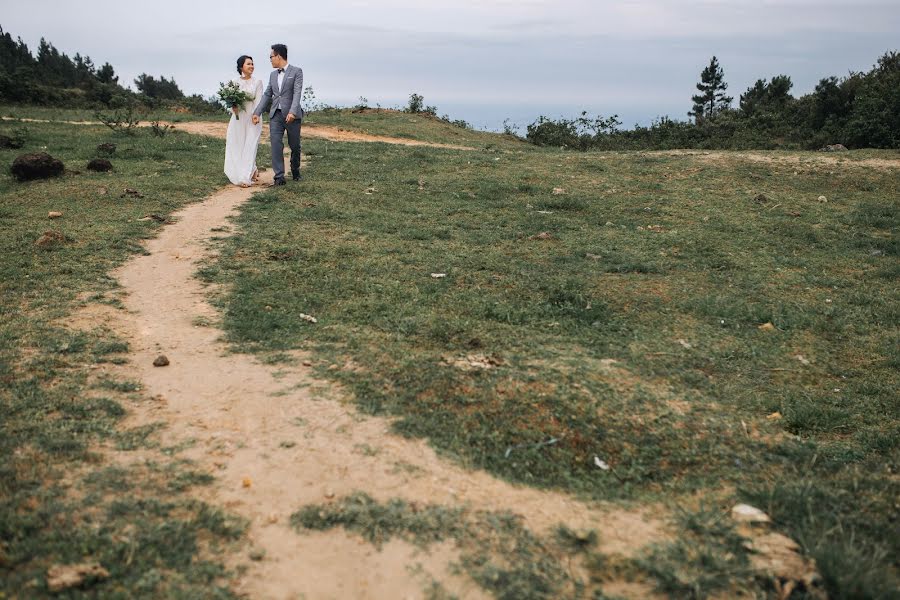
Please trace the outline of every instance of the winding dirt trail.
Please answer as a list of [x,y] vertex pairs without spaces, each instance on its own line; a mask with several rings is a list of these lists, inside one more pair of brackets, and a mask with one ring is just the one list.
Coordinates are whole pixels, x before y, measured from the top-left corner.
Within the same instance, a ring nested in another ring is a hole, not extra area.
[[[334,126],[303,123],[302,135],[306,137],[321,139],[337,142],[383,143],[415,147],[429,147],[462,150],[476,150],[469,146],[422,141],[386,136],[375,135],[347,130]],[[225,139],[228,122],[208,121],[192,121],[175,123],[166,121],[160,121],[160,125],[168,125],[177,130],[192,134]],[[103,126],[99,121],[64,121],[24,118],[0,117],[0,120],[39,123],[58,123],[76,125]],[[268,137],[268,127],[263,127],[263,143]]]
[[[198,324],[217,321],[217,313],[207,300],[208,292],[194,276],[200,262],[211,255],[210,241],[222,232],[255,190],[229,187],[174,214],[175,223],[163,228],[158,237],[146,243],[147,254],[132,259],[113,274],[122,285],[125,310],[90,303],[76,321],[83,326],[103,324],[130,341],[130,365],[106,367],[140,380],[150,400],[135,404],[125,425],[136,426],[164,421],[163,442],[190,446],[180,454],[216,476],[216,483],[193,493],[210,503],[247,518],[251,524],[240,551],[226,560],[231,567],[243,567],[233,589],[252,598],[421,598],[432,579],[460,598],[482,598],[484,592],[451,565],[459,556],[451,543],[424,551],[402,541],[392,541],[379,550],[341,529],[316,534],[292,530],[288,516],[306,504],[334,501],[360,490],[380,501],[399,497],[422,504],[467,505],[475,509],[512,511],[522,516],[526,526],[541,534],[560,524],[598,530],[601,551],[628,556],[667,536],[658,509],[626,510],[611,504],[585,504],[563,494],[546,492],[502,482],[480,471],[469,471],[438,457],[426,443],[391,434],[389,419],[360,416],[330,384],[315,380],[308,367],[265,366],[252,356],[230,353],[217,328]],[[140,453],[114,453],[115,460],[125,463],[144,460]],[[172,364],[159,368],[151,365],[158,354],[165,354]]]

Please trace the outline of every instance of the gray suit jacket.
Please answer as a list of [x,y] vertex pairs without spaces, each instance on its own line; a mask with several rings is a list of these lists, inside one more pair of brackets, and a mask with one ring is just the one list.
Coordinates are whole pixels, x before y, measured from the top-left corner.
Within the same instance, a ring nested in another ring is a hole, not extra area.
[[300,105],[303,86],[303,72],[301,68],[289,64],[285,70],[283,82],[280,89],[278,85],[278,74],[277,70],[272,71],[268,85],[258,106],[254,111],[254,115],[261,115],[268,107],[270,119],[274,116],[276,111],[280,109],[284,117],[289,113],[294,114],[298,119],[302,119],[304,113]]

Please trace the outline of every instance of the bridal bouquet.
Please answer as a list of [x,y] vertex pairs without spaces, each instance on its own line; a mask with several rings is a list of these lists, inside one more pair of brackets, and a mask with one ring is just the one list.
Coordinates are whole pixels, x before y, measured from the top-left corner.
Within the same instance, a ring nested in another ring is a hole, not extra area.
[[[236,81],[230,81],[226,83],[220,83],[220,87],[218,93],[219,98],[224,105],[229,108],[234,108],[254,99],[254,97],[241,89]],[[239,118],[236,114],[235,119]]]

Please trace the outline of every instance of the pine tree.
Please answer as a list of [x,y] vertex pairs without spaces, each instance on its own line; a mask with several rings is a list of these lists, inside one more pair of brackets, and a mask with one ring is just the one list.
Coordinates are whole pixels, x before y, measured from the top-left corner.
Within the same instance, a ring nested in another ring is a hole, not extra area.
[[700,94],[692,96],[693,108],[687,115],[694,117],[697,122],[713,117],[720,112],[729,108],[733,98],[724,94],[727,86],[724,80],[724,73],[715,56],[713,56],[709,65],[701,72],[701,81],[696,86]]

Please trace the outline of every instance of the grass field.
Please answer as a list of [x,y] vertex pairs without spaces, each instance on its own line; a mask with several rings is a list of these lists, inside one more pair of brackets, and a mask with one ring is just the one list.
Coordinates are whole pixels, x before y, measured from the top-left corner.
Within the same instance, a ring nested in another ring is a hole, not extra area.
[[[706,154],[608,153],[578,154],[530,146],[429,121],[418,128],[406,114],[340,115],[350,129],[475,146],[475,151],[305,141],[305,182],[257,194],[244,208],[237,233],[201,274],[228,291],[217,298],[234,348],[287,360],[286,349],[308,348],[320,375],[343,385],[363,411],[397,416],[397,432],[426,438],[449,458],[530,485],[565,490],[586,498],[664,503],[680,513],[681,539],[626,567],[587,560],[596,578],[610,568],[638,570],[673,597],[701,597],[731,589],[764,597],[775,592],[755,577],[721,517],[739,499],[760,507],[817,562],[832,597],[896,598],[898,546],[900,330],[898,170],[858,162],[859,157],[898,160],[897,152],[859,152],[833,164],[802,153]],[[26,150],[46,149],[80,171],[101,141],[118,142],[114,174],[73,174],[49,182],[20,184],[0,174],[2,273],[0,488],[0,569],[8,594],[27,585],[40,596],[47,566],[101,553],[118,589],[186,596],[221,582],[222,571],[204,550],[239,535],[240,526],[215,508],[190,502],[179,492],[205,481],[186,464],[165,461],[125,473],[98,463],[93,445],[152,446],[154,436],[116,427],[136,383],[92,381],[90,366],[121,357],[128,344],[105,330],[72,338],[63,321],[85,299],[103,300],[116,285],[106,275],[158,227],[143,215],[167,213],[222,184],[222,142],[176,134],[111,138],[109,130],[29,123]],[[318,523],[317,512],[298,507],[298,527],[351,526],[344,512]],[[356,526],[383,510],[363,497],[350,507]],[[66,242],[47,251],[33,246],[43,230],[61,228]],[[403,505],[395,535],[416,535]],[[550,567],[532,587],[551,591],[557,582]],[[450,526],[425,533],[439,539],[463,535]],[[165,547],[172,530],[183,532],[184,548]],[[118,197],[121,187],[140,189],[141,202]],[[512,571],[510,590],[530,577],[532,572]],[[62,226],[45,220],[49,209],[67,214]],[[154,578],[136,568],[133,557],[154,565]],[[17,152],[0,149],[0,161],[9,164]],[[446,509],[432,507],[439,526]]]
[[[896,170],[817,162],[815,154],[759,153],[755,162],[739,155],[579,154],[548,150],[509,152],[494,148],[471,152],[356,144],[324,147],[314,141],[306,144],[309,163],[303,185],[257,195],[242,213],[239,235],[226,242],[222,258],[203,271],[208,280],[231,284],[221,302],[230,339],[239,347],[273,354],[295,347],[314,350],[321,375],[344,384],[364,411],[397,415],[397,432],[426,438],[449,457],[513,480],[602,499],[661,500],[688,505],[699,496],[724,509],[740,499],[762,507],[818,561],[833,595],[887,597],[896,589],[898,467],[898,341],[898,181]],[[670,591],[688,593],[696,582],[673,579]],[[595,456],[611,465],[609,473],[596,469]],[[870,157],[897,158],[896,153],[869,153]],[[319,323],[311,326],[300,314],[314,315]]]
[[[173,133],[159,139],[145,131],[137,136],[112,137],[106,129],[28,123],[23,150],[0,150],[0,257],[0,528],[0,598],[48,597],[47,569],[56,564],[76,564],[88,558],[99,561],[110,574],[99,593],[88,583],[82,591],[67,591],[65,597],[229,597],[224,570],[211,553],[239,536],[244,526],[215,507],[190,500],[183,492],[193,486],[209,484],[211,477],[174,458],[154,440],[153,428],[129,429],[120,424],[129,404],[142,401],[140,383],[99,377],[105,364],[124,362],[129,343],[105,329],[79,333],[67,327],[74,310],[88,302],[117,302],[109,271],[140,249],[139,241],[153,235],[160,224],[153,220],[139,220],[150,214],[165,215],[221,184],[222,143]],[[64,177],[41,182],[17,183],[7,169],[18,153],[45,150],[64,161],[68,172]],[[97,174],[84,169],[99,142],[116,142],[113,173]],[[108,463],[101,452],[102,448],[155,451],[129,468]],[[34,243],[49,229],[63,235],[62,242],[42,248]],[[121,197],[125,187],[138,190],[144,198]],[[20,129],[15,123],[1,123],[0,134]],[[61,220],[49,221],[48,211],[62,211]]]

